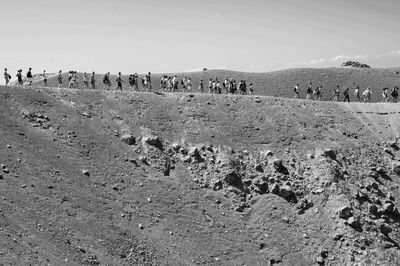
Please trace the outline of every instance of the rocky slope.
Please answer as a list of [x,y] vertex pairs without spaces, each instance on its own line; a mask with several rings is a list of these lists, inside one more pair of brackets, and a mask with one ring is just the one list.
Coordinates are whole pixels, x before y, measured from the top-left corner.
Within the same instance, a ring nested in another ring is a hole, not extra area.
[[399,243],[400,155],[398,137],[400,108],[395,104],[336,104],[277,98],[219,95],[113,92],[39,88],[0,87],[0,197],[0,262],[6,265],[247,265],[396,265],[400,263]]

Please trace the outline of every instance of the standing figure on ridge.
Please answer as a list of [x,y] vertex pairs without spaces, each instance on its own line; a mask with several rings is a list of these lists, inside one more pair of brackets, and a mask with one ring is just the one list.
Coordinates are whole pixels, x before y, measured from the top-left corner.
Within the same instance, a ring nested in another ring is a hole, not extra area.
[[340,93],[340,89],[338,84],[337,86],[333,93],[333,102],[337,102],[339,99]]
[[252,95],[254,91],[253,84],[254,83],[250,83],[249,88],[249,95]]
[[116,78],[117,86],[116,91],[118,90],[122,91],[122,82],[125,82],[122,80],[121,73],[120,71],[118,74],[117,80]]
[[391,95],[393,99],[393,103],[397,103],[398,93],[399,88],[395,86],[392,90],[391,93]]
[[383,88],[382,93],[382,102],[384,103],[389,101],[388,90],[387,86],[386,88]]
[[199,87],[198,88],[201,94],[202,93],[204,92],[204,84],[203,80],[200,80]]
[[57,79],[58,87],[59,88],[61,88],[63,86],[63,82],[62,71],[61,69],[58,73]]
[[354,95],[356,99],[356,102],[361,102],[360,91],[360,87],[357,85],[354,91]]
[[299,93],[299,86],[297,83],[294,87],[294,99],[299,99],[300,98]]
[[347,86],[343,92],[344,98],[344,102],[350,102],[349,93],[349,88],[348,90]]
[[23,82],[22,69],[19,69],[17,72],[17,76],[16,74],[17,80],[17,85],[19,86],[23,86]]
[[96,89],[95,82],[96,82],[95,79],[95,72],[93,71],[90,77],[90,89]]
[[29,68],[27,74],[27,80],[28,84],[26,85],[31,86],[33,81],[32,68]]
[[7,86],[9,82],[10,78],[11,80],[11,75],[7,72],[7,68],[5,68],[4,71],[5,85]]
[[371,96],[372,92],[370,88],[371,87],[367,87],[364,91],[362,95],[363,95],[364,101],[364,103],[370,102],[371,100]]
[[43,87],[47,87],[47,79],[48,81],[47,77],[46,70],[43,70],[43,74],[42,75],[43,79],[42,84]]
[[313,91],[312,87],[312,83],[310,82],[309,81],[309,85],[308,85],[306,93],[307,93],[306,98],[308,100],[312,100]]
[[89,82],[88,75],[85,71],[82,76],[82,81],[84,85],[84,88],[87,89],[89,88]]

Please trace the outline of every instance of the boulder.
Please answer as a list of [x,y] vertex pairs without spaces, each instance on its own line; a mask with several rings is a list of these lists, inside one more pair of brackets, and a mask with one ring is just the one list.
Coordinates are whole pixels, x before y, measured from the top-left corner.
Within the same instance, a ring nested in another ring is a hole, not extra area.
[[151,146],[153,146],[157,148],[162,149],[162,142],[160,138],[161,137],[155,136],[147,136],[143,138],[143,142]]
[[337,212],[340,218],[348,220],[347,219],[353,216],[352,212],[351,207],[345,206],[344,206],[340,208]]
[[270,192],[273,194],[279,195],[280,188],[278,184],[276,183],[274,183],[270,188]]
[[287,200],[289,200],[295,196],[295,194],[291,186],[287,185],[282,185],[280,188],[279,192],[279,196],[281,196],[283,198]]
[[224,180],[228,185],[235,186],[240,186],[242,184],[242,180],[239,174],[236,172],[232,170],[233,171],[229,171],[225,176]]
[[337,152],[335,150],[331,149],[321,149],[316,151],[316,156],[319,157],[325,157],[329,158],[333,160],[336,160],[337,154]]
[[82,170],[82,174],[86,176],[90,176],[90,172],[88,170],[84,169]]
[[283,163],[282,159],[274,159],[273,161],[273,165],[275,169],[276,170],[281,173],[286,175],[289,174],[288,170],[283,164]]
[[400,175],[400,162],[397,162],[393,164],[392,167],[393,172],[397,174],[398,175]]
[[256,164],[255,166],[255,170],[258,172],[263,173],[264,171],[262,164]]
[[197,161],[199,162],[203,161],[203,160],[197,147],[191,147],[188,152],[188,155],[193,158]]
[[122,141],[129,145],[134,145],[136,141],[135,137],[131,134],[124,134],[121,138]]

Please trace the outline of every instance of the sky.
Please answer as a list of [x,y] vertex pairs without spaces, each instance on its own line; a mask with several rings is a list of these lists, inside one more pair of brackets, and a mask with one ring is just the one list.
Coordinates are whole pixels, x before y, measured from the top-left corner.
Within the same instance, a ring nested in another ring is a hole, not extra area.
[[35,74],[45,69],[49,72],[74,70],[101,73],[109,72],[136,73],[170,73],[201,70],[205,67],[209,69],[226,69],[251,72],[264,72],[290,68],[302,68],[339,67],[343,61],[354,60],[376,67],[400,67],[400,4],[397,0],[206,0],[8,0],[0,0],[0,24],[3,32],[0,41],[0,67],[7,67],[12,73],[21,67],[25,74],[28,67],[32,67]]

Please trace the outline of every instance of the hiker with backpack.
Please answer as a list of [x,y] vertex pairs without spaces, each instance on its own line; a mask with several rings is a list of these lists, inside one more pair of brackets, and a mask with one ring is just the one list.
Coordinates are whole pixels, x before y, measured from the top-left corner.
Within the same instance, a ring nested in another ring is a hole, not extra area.
[[252,95],[254,91],[253,84],[254,83],[250,83],[249,88],[249,95]]
[[17,76],[16,74],[17,80],[17,85],[19,86],[23,86],[23,80],[22,69],[19,69],[17,72]]
[[208,89],[209,89],[208,93],[211,94],[213,93],[213,82],[211,78],[208,83]]
[[179,87],[178,89],[179,84],[178,80],[177,75],[174,75],[172,79],[171,78],[172,88],[172,92],[178,92],[178,91]]
[[316,100],[320,101],[322,97],[322,91],[323,87],[322,85],[318,87],[317,86],[316,93]]
[[5,86],[8,86],[9,82],[11,78],[11,76],[7,71],[7,67],[6,69],[5,67],[4,72]]
[[47,79],[48,81],[47,77],[46,70],[43,70],[42,76],[43,78],[42,85],[43,87],[47,87]]
[[27,80],[28,86],[31,86],[33,81],[32,68],[29,68],[26,76]]
[[73,78],[74,71],[69,71],[68,78],[69,83],[68,84],[68,88],[74,88],[75,86],[75,80]]
[[371,98],[371,94],[372,94],[370,87],[367,87],[364,91],[362,95],[363,95],[364,101],[364,103],[369,102],[370,102]]
[[388,102],[389,100],[388,92],[388,88],[386,87],[387,88],[383,88],[382,93],[382,103]]
[[294,87],[294,99],[299,99],[300,98],[299,95],[299,86],[297,83]]
[[93,71],[90,77],[90,89],[96,90],[94,89],[96,89],[95,82],[96,82],[95,79],[95,72]]
[[339,98],[340,94],[340,89],[338,84],[337,86],[333,93],[333,102],[337,102]]
[[129,78],[128,79],[129,84],[130,86],[130,90],[134,91],[132,90],[134,90],[135,82],[135,78],[133,74],[130,74]]
[[116,78],[117,86],[116,91],[118,90],[122,91],[122,82],[125,82],[122,80],[121,73],[120,71],[118,74],[117,80]]
[[198,89],[200,92],[201,93],[205,92],[204,91],[204,84],[203,80],[200,80],[199,86]]
[[106,90],[110,90],[111,84],[110,76],[110,72],[108,72],[103,76],[103,80],[102,81],[104,85],[103,89]]
[[349,93],[349,89],[347,88],[346,87],[343,93],[344,97],[344,102],[346,102],[346,101],[350,103]]
[[392,90],[391,92],[392,100],[393,98],[393,103],[397,103],[398,93],[399,88],[395,86]]
[[187,90],[190,92],[192,88],[192,81],[190,77],[188,77],[186,82]]
[[360,93],[360,87],[357,85],[354,91],[354,95],[356,99],[356,102],[361,102]]
[[62,70],[61,72],[61,69],[58,73],[57,79],[58,87],[59,88],[61,88],[63,84]]
[[89,88],[89,83],[88,74],[85,72],[84,72],[82,77],[82,81],[84,85],[84,88],[87,89]]
[[308,85],[306,93],[307,93],[306,98],[308,100],[313,100],[313,96],[311,95],[313,95],[313,91],[312,84],[313,83],[309,82],[309,85]]

